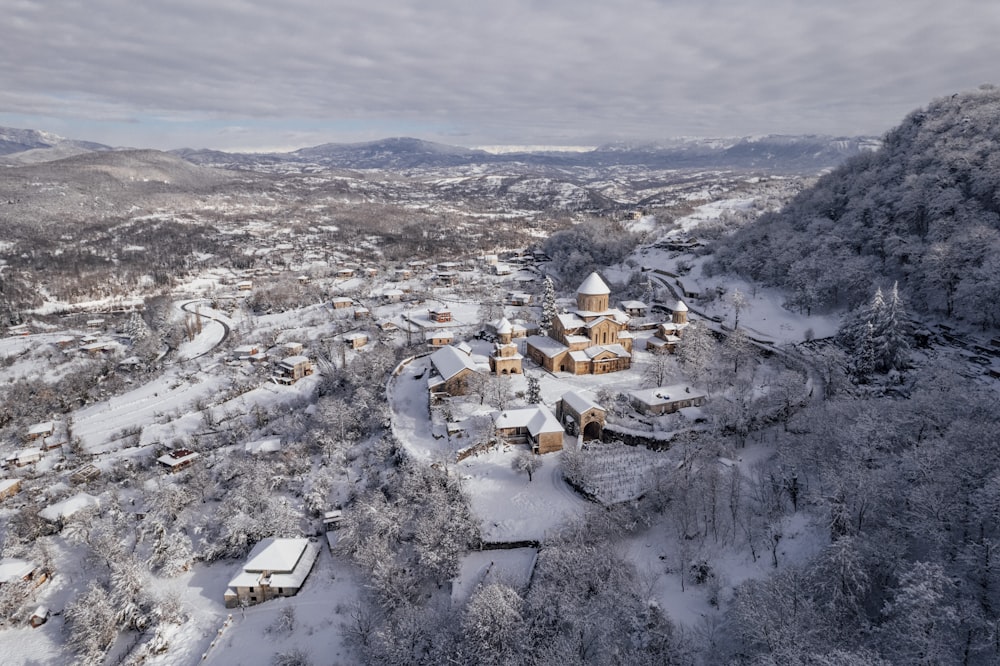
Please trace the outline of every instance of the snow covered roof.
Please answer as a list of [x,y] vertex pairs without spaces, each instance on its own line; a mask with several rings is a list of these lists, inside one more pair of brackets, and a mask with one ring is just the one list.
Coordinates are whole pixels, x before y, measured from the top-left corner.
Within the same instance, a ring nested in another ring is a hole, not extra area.
[[605,411],[591,396],[588,392],[580,391],[569,391],[563,394],[562,399],[572,409],[580,415],[590,409],[594,408]]
[[631,354],[621,345],[617,344],[612,344],[603,346],[603,349],[610,352],[614,354],[620,358],[631,358]]
[[674,312],[687,312],[688,308],[682,300],[678,300],[674,306],[673,309]]
[[199,453],[185,449],[178,449],[158,457],[157,461],[168,467],[173,468],[186,464],[200,457]]
[[309,361],[308,357],[301,355],[297,355],[284,358],[279,365],[285,366],[291,368],[301,363],[305,363]]
[[35,424],[28,428],[28,435],[38,435],[51,433],[54,429],[54,421],[46,421],[46,422]]
[[562,352],[566,351],[567,347],[561,343],[547,336],[542,336],[537,335],[526,338],[526,343],[547,357],[551,358]]
[[627,309],[647,309],[647,306],[644,302],[635,300],[628,300],[626,301],[622,301],[621,304],[622,308]]
[[475,371],[475,367],[470,357],[452,346],[445,346],[432,353],[429,358],[435,369],[445,381],[450,379],[466,369]]
[[268,537],[257,544],[248,556],[248,560],[240,573],[230,581],[229,588],[254,587],[260,584],[265,576],[270,573],[268,584],[272,587],[291,588],[299,588],[309,573],[319,553],[319,546],[306,538],[280,538]]
[[533,436],[543,433],[558,432],[563,432],[562,426],[551,411],[545,405],[540,405],[536,408],[536,412],[527,425],[529,433]]
[[50,521],[55,521],[61,518],[68,518],[77,512],[86,508],[95,507],[99,507],[100,503],[98,498],[85,492],[81,492],[60,502],[55,503],[40,511],[39,515],[43,518]]
[[245,443],[245,451],[250,454],[271,453],[281,451],[281,437],[271,437]]
[[629,395],[646,405],[652,406],[668,404],[680,400],[686,400],[699,398],[703,398],[704,394],[693,391],[688,386],[682,385],[672,385],[668,386],[633,390],[629,391]]
[[496,327],[496,332],[499,334],[505,334],[512,333],[513,327],[510,321],[506,318],[502,318],[497,322]]
[[16,558],[5,558],[0,561],[0,583],[10,583],[19,581],[31,574],[35,567],[30,561]]
[[278,538],[270,537],[261,541],[253,548],[243,569],[249,572],[259,572],[268,571],[280,573],[287,573],[294,569],[306,546],[310,542],[305,538]]
[[562,432],[562,428],[558,421],[549,409],[543,405],[531,407],[506,410],[502,412],[494,412],[493,419],[497,429],[520,428],[526,428],[532,436],[545,432]]
[[20,483],[20,479],[0,479],[0,494],[4,493]]
[[575,314],[567,313],[556,315],[561,324],[564,330],[569,330],[579,328],[585,326],[587,322],[582,319]]
[[610,290],[607,285],[596,272],[592,272],[581,284],[576,293],[587,295],[599,295],[610,294]]
[[425,340],[446,339],[453,339],[454,335],[451,331],[447,330],[440,329],[438,330],[431,330],[425,334]]

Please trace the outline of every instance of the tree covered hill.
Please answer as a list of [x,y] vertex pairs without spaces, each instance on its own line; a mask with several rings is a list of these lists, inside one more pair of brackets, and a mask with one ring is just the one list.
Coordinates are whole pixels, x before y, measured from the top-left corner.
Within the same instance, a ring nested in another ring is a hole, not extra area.
[[855,156],[804,191],[779,212],[762,216],[757,222],[722,241],[716,249],[712,269],[733,271],[789,291],[787,306],[805,311],[853,306],[869,297],[876,284],[889,285],[896,280],[915,311],[964,319],[984,327],[1000,325],[1000,88],[984,85],[978,90],[939,99],[908,115],[901,124],[886,135],[880,150]]

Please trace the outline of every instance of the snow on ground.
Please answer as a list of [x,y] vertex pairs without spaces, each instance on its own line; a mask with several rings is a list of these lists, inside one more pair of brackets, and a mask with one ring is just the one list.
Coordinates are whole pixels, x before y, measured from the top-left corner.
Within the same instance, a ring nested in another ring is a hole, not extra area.
[[[626,557],[633,562],[644,586],[672,620],[690,629],[698,626],[702,619],[719,613],[731,599],[733,588],[748,579],[769,577],[775,571],[770,554],[762,534],[759,539],[757,560],[753,561],[750,550],[743,545],[737,548],[718,546],[708,539],[700,548],[685,540],[685,547],[689,549],[682,559],[675,530],[669,525],[660,523],[652,526],[625,539],[623,543]],[[824,525],[816,524],[805,514],[800,512],[784,518],[781,524],[782,539],[777,550],[779,568],[802,564],[817,554],[826,543],[828,531]],[[711,605],[712,587],[709,583],[698,585],[688,580],[682,589],[679,571],[683,561],[688,566],[697,560],[705,560],[719,579],[718,599],[720,607]]]
[[452,582],[452,606],[462,608],[480,585],[500,583],[519,589],[526,589],[530,580],[537,556],[537,550],[533,548],[516,548],[512,549],[477,551],[467,553],[461,560],[459,573]]
[[[245,609],[229,609],[224,612],[232,615],[232,622],[216,640],[215,648],[205,645],[201,652],[208,651],[208,657],[203,663],[209,666],[239,664],[248,666],[272,664],[275,654],[298,649],[306,653],[311,664],[356,664],[360,659],[346,643],[344,630],[351,620],[351,613],[360,591],[360,578],[351,565],[324,547],[302,590],[294,597],[274,599]],[[285,608],[294,608],[294,621],[289,632],[278,627],[279,616]],[[147,662],[150,666],[198,663],[194,661]],[[235,574],[237,566],[229,574]],[[221,606],[221,590],[218,597]]]
[[560,462],[562,452],[551,453],[540,456],[543,466],[534,472],[531,482],[526,474],[512,470],[512,461],[519,450],[526,450],[526,447],[511,446],[468,458],[456,465],[463,482],[463,487],[469,496],[474,513],[481,518],[481,538],[486,542],[543,541],[549,531],[582,516],[589,504],[567,485],[562,476]]
[[73,436],[79,437],[85,449],[91,453],[103,451],[109,443],[115,441],[123,431],[140,429],[170,419],[170,415],[179,415],[194,411],[194,403],[218,393],[227,381],[221,374],[197,373],[189,374],[184,370],[175,366],[156,379],[126,393],[83,408],[73,413]]

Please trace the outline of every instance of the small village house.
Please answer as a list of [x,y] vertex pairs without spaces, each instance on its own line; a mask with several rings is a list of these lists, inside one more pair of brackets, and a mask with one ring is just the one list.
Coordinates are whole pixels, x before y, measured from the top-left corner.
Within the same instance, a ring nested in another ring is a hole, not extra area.
[[274,379],[277,383],[289,385],[305,377],[313,374],[313,369],[312,364],[308,357],[300,355],[285,357],[276,366],[276,374]]
[[358,349],[364,347],[368,342],[368,336],[366,333],[358,332],[353,332],[343,336],[344,341],[347,346],[352,349]]
[[16,495],[21,489],[21,480],[16,478],[11,478],[9,479],[0,479],[0,501]]
[[358,307],[354,309],[354,316],[353,314],[355,320],[365,320],[371,318],[371,313],[369,309],[364,307]]
[[27,436],[29,440],[35,440],[39,438],[45,438],[53,435],[55,429],[55,425],[54,421],[47,421],[41,423],[35,424],[29,427],[27,431]]
[[298,593],[312,569],[319,553],[319,545],[306,538],[282,538],[268,537],[259,542],[251,551],[241,570],[230,582],[224,596],[226,608],[254,605],[278,597],[289,597]]
[[200,457],[199,453],[184,448],[180,448],[169,452],[157,458],[157,462],[167,468],[170,473],[175,473],[190,466]]
[[25,559],[15,558],[2,558],[0,562],[0,586],[21,582],[32,582],[35,588],[48,580],[50,574],[41,568],[33,562]]
[[353,305],[353,299],[346,297],[337,297],[332,299],[331,304],[333,308],[337,310],[349,308]]
[[238,291],[252,291],[253,287],[253,282],[250,280],[243,280],[236,283],[236,287]]
[[463,395],[468,392],[470,378],[476,371],[476,366],[469,355],[451,346],[444,346],[433,353],[429,357],[433,371],[428,380],[428,387],[432,394],[441,394],[453,396]]
[[286,342],[281,345],[281,352],[286,356],[290,356],[301,355],[304,349],[303,344],[298,342]]
[[46,623],[50,616],[50,610],[45,606],[38,606],[29,618],[29,624],[32,628],[36,628]]
[[70,473],[70,482],[75,485],[87,483],[99,477],[101,473],[99,468],[92,463],[88,463]]
[[5,459],[5,463],[6,467],[24,467],[28,465],[37,463],[43,458],[44,454],[43,450],[39,447],[29,447],[17,451],[8,455]]
[[497,436],[510,444],[528,444],[534,453],[542,454],[562,450],[564,431],[559,422],[549,409],[544,404],[532,407],[494,412],[492,416]]
[[432,347],[441,347],[449,345],[454,341],[454,335],[451,331],[445,330],[432,330],[425,333],[425,339],[428,345]]
[[629,391],[630,402],[637,411],[650,415],[660,415],[672,413],[687,407],[699,407],[705,403],[705,395],[693,390],[688,386],[680,385],[641,389]]
[[429,309],[429,319],[436,323],[449,323],[453,320],[451,311],[447,308],[441,307],[439,308],[435,308]]

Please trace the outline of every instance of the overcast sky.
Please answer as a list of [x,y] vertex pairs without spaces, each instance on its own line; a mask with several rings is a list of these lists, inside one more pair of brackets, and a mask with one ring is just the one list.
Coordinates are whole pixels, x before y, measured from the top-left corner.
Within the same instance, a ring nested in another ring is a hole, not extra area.
[[0,0],[0,125],[47,130],[73,138],[152,148],[289,149],[331,141],[360,141],[392,136],[411,136],[461,145],[506,144],[593,145],[604,141],[778,133],[880,134],[932,99],[1000,80],[1000,3],[984,0],[491,0],[87,0]]

